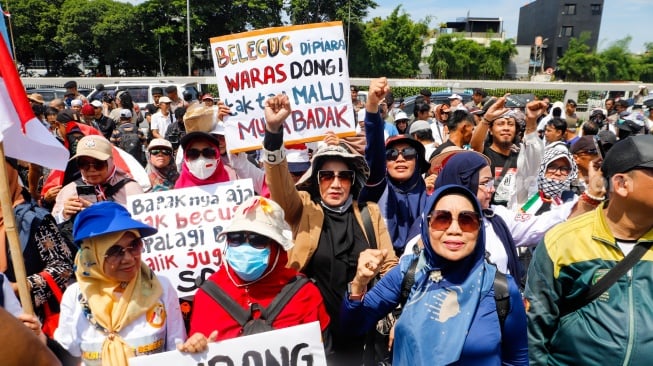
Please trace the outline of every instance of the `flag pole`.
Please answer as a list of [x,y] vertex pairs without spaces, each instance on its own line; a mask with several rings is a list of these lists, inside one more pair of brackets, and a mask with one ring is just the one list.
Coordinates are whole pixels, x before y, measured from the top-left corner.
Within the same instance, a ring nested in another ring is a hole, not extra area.
[[0,204],[2,207],[3,220],[7,238],[9,245],[14,272],[19,293],[19,297],[22,307],[24,313],[30,314],[34,314],[30,291],[28,287],[26,272],[19,237],[16,228],[16,222],[13,210],[13,203],[10,196],[9,187],[7,176],[7,169],[3,145],[0,141]]

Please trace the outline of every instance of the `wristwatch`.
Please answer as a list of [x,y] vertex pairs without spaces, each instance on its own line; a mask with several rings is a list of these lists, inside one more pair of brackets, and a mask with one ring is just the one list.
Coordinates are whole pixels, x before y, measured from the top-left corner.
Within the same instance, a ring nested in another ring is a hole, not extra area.
[[352,294],[352,282],[350,282],[347,284],[347,288],[348,296],[349,300],[360,301],[362,300],[365,294],[365,290],[363,293],[356,295]]

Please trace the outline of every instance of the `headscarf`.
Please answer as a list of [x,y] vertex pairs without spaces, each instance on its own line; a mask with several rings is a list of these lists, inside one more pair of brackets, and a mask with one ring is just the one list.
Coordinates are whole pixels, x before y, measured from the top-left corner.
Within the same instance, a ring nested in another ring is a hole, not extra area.
[[[22,193],[22,189],[19,183],[19,178],[17,170],[7,162],[5,162],[7,179],[9,185],[8,190],[12,205],[12,209],[25,201]],[[3,212],[0,210],[0,272],[5,272],[8,267],[8,257],[6,229],[5,226]]]
[[[481,154],[470,151],[460,151],[449,158],[436,179],[435,186],[439,187],[451,184],[461,185],[474,192],[478,192],[480,170],[488,165],[487,161]],[[517,279],[521,279],[523,272],[518,257],[514,240],[510,231],[503,219],[490,210],[483,210],[484,216],[492,225],[492,228],[501,241],[506,252],[508,260],[507,267],[510,273]]]
[[[538,173],[537,179],[538,189],[548,198],[553,198],[560,197],[563,191],[569,190],[573,181],[578,177],[578,168],[573,158],[567,150],[552,148],[554,149],[545,149]],[[546,178],[545,175],[548,164],[560,158],[564,158],[569,162],[571,169],[570,173],[564,180],[560,181]]]
[[415,147],[418,152],[415,162],[415,168],[412,176],[407,180],[403,182],[398,182],[387,174],[388,182],[388,186],[385,193],[377,204],[385,208],[386,218],[386,223],[394,247],[402,251],[406,244],[411,238],[409,234],[411,226],[416,222],[422,211],[427,198],[426,187],[422,174],[431,166],[425,160],[424,146],[420,142],[411,138],[403,137],[399,137],[394,139],[386,145],[386,149],[403,142]]
[[431,245],[428,218],[437,203],[442,197],[453,194],[460,194],[472,203],[475,212],[481,214],[481,208],[474,194],[465,187],[453,185],[447,185],[437,189],[428,199],[421,217],[422,223],[421,239],[424,244],[423,256],[426,264],[416,276],[416,281],[411,295],[396,325],[395,338],[403,341],[395,343],[395,359],[410,360],[426,360],[435,365],[449,365],[459,360],[468,333],[482,297],[491,290],[496,269],[492,266],[484,264],[485,248],[485,235],[483,225],[480,224],[475,248],[467,257],[457,261],[450,261],[435,253]]
[[146,171],[149,177],[152,187],[152,192],[163,191],[173,189],[177,180],[180,175],[177,169],[173,156],[171,156],[168,165],[161,168],[154,167],[151,163],[151,153],[148,149],[147,154],[147,162]]
[[139,273],[127,284],[118,300],[114,301],[114,290],[125,285],[106,276],[103,269],[106,251],[128,232],[132,233],[137,237],[141,237],[139,230],[125,230],[92,237],[83,240],[75,261],[76,275],[80,290],[91,311],[94,320],[101,326],[109,332],[103,343],[101,356],[103,365],[120,366],[128,366],[128,358],[134,357],[134,351],[122,338],[118,333],[132,322],[144,314],[158,302],[162,294],[162,287],[153,271],[141,260]]
[[[182,164],[182,171],[173,188],[181,188],[199,186],[212,184],[226,182],[230,180],[229,174],[225,167],[219,152],[219,147],[213,144],[211,144],[216,151],[217,163],[217,167],[214,173],[206,179],[200,179],[191,174],[186,164],[186,156],[184,156],[184,161]],[[184,155],[186,155],[186,150],[184,150]]]

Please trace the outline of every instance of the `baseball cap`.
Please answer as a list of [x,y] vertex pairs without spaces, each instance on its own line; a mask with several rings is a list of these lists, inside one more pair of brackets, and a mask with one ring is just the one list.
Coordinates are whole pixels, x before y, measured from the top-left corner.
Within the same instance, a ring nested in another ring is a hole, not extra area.
[[150,142],[147,148],[148,151],[154,148],[159,147],[164,147],[173,150],[173,146],[172,145],[168,140],[160,138],[155,138]]
[[417,120],[412,123],[409,128],[409,134],[413,135],[412,134],[417,132],[418,131],[427,130],[431,130],[431,126],[430,125],[427,121],[421,120]]
[[172,101],[169,97],[165,96],[163,96],[159,98],[159,103],[172,103]]
[[615,174],[627,172],[636,168],[653,168],[653,135],[635,135],[619,141],[609,150],[604,159],[602,166],[602,170],[605,176],[609,178]]
[[459,94],[453,93],[452,95],[447,98],[451,100],[456,99],[461,100],[463,99]]
[[83,102],[82,101],[78,99],[75,99],[71,101],[71,106],[76,106],[80,107],[83,106]]
[[103,106],[102,104],[103,103],[98,100],[94,100],[89,104],[96,108],[99,108]]
[[582,152],[592,152],[596,153],[596,146],[594,140],[594,136],[588,135],[580,137],[573,145],[572,143],[570,150],[571,154],[576,154]]
[[95,111],[92,105],[88,104],[87,104],[83,106],[81,110],[81,114],[87,116],[93,116],[95,113]]
[[131,110],[127,109],[121,109],[120,114],[120,118],[132,118],[132,114]]
[[79,140],[77,145],[76,154],[71,159],[75,159],[82,156],[86,156],[94,158],[98,160],[105,161],[112,157],[112,145],[104,136],[96,135],[88,135]]
[[270,238],[279,244],[286,251],[290,250],[294,245],[292,238],[292,233],[290,227],[285,221],[283,209],[275,202],[269,199],[258,196],[253,196],[241,204],[236,211],[229,226],[219,235],[223,236],[228,233],[244,231],[256,233]]
[[601,143],[606,151],[610,148],[617,142],[617,138],[615,134],[611,131],[607,130],[601,130],[597,135],[598,138]]
[[406,113],[402,111],[400,111],[396,113],[394,119],[395,117],[395,123],[399,121],[406,120],[406,121],[409,120],[409,119]]
[[77,214],[73,226],[73,235],[75,243],[79,243],[86,239],[117,232],[131,230],[138,230],[142,238],[156,233],[157,229],[141,222],[133,219],[125,207],[113,201],[102,201],[94,204],[86,208]]

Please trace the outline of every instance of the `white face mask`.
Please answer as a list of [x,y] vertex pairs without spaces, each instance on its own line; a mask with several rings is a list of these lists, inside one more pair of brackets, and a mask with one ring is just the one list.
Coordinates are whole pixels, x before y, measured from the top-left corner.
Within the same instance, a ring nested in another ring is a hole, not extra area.
[[199,179],[205,179],[209,177],[216,171],[217,167],[217,159],[208,159],[202,156],[201,155],[198,159],[191,161],[186,160],[186,164],[188,168],[190,173],[194,176]]

